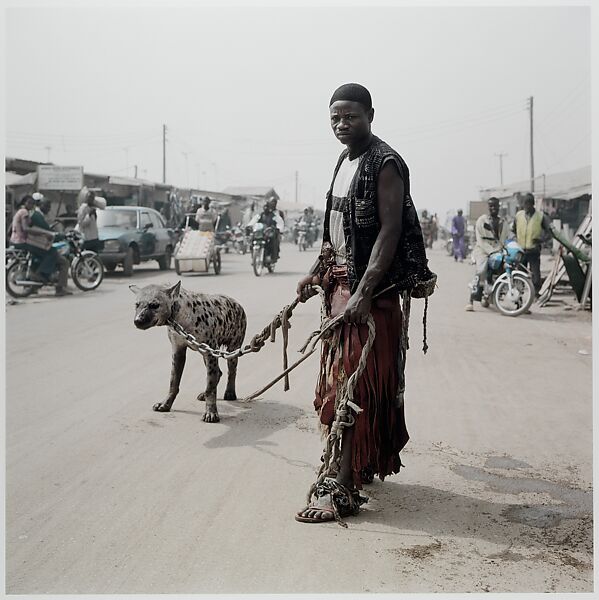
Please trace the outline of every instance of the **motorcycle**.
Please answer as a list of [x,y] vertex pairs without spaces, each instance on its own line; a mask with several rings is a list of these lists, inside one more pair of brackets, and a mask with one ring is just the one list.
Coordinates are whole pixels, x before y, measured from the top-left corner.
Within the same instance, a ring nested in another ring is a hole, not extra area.
[[226,228],[222,230],[215,232],[215,244],[223,248],[225,253],[229,253],[229,250],[234,246],[233,241],[233,235],[229,226],[226,226]]
[[491,301],[503,315],[515,317],[527,312],[535,299],[535,292],[530,271],[520,264],[524,254],[522,247],[514,239],[506,242],[501,250],[493,253],[488,258],[488,272],[491,280],[485,281],[481,290],[476,281],[471,284],[471,290],[478,295],[483,307],[488,307]]
[[252,265],[254,273],[258,277],[262,275],[264,267],[271,273],[274,271],[276,260],[271,254],[274,244],[274,237],[276,234],[274,227],[266,227],[261,223],[255,223],[252,228],[251,247]]
[[238,226],[232,230],[233,247],[238,254],[246,254],[248,249],[248,240],[242,228]]
[[[70,274],[74,284],[82,291],[92,291],[100,285],[104,276],[104,266],[96,253],[89,250],[83,250],[83,237],[78,231],[69,231],[64,234],[58,234],[65,238],[55,242],[51,245],[58,253],[70,262]],[[35,272],[38,265],[38,259],[28,251],[10,247],[6,249],[6,290],[12,297],[21,298],[29,296],[33,291],[46,285],[56,285],[57,272],[54,273],[50,281],[46,283],[31,279],[31,274]]]

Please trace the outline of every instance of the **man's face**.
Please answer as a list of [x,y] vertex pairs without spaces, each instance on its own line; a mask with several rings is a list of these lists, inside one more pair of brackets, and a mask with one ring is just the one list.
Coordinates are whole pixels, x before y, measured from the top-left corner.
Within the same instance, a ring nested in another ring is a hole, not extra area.
[[204,200],[203,203],[203,208],[206,210],[208,210],[210,205],[210,201]]
[[336,101],[330,107],[330,118],[331,126],[335,135],[340,142],[347,145],[351,145],[362,140],[367,137],[370,131],[374,113],[373,109],[367,111],[362,104],[351,101]]
[[489,202],[488,205],[489,214],[493,217],[497,217],[499,213],[499,203],[497,202]]
[[524,201],[524,208],[525,212],[531,214],[535,212],[535,203],[534,198],[526,197]]
[[45,199],[41,201],[40,208],[40,209],[43,214],[46,215],[50,212],[51,204],[50,200]]

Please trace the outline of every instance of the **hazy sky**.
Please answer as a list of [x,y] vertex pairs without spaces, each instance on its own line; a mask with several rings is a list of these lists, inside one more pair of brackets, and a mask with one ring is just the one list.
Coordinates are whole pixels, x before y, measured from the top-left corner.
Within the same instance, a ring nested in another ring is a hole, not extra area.
[[365,7],[289,8],[10,8],[6,17],[7,85],[7,155],[68,165],[83,165],[87,171],[132,176],[137,164],[139,177],[162,180],[162,123],[167,125],[167,182],[220,190],[229,185],[273,185],[284,200],[294,200],[294,172],[299,171],[300,201],[322,205],[340,147],[329,128],[328,101],[336,86],[354,80],[370,88],[375,109],[374,132],[401,152],[411,170],[415,205],[442,213],[477,198],[479,188],[499,184],[499,152],[504,153],[504,182],[529,178],[529,134],[527,98],[534,95],[536,174],[553,173],[590,164],[590,8],[567,7],[369,8]]

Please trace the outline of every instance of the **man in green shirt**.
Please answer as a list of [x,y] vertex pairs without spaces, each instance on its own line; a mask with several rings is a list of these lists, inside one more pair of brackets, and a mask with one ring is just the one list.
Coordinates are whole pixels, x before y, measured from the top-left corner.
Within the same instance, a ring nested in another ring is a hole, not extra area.
[[552,224],[548,216],[544,213],[535,209],[535,200],[533,194],[527,193],[524,198],[523,209],[517,212],[512,226],[512,230],[516,235],[518,244],[523,247],[524,253],[522,264],[529,267],[532,275],[533,284],[537,295],[541,287],[540,257],[541,253],[541,245],[543,233],[553,235]]

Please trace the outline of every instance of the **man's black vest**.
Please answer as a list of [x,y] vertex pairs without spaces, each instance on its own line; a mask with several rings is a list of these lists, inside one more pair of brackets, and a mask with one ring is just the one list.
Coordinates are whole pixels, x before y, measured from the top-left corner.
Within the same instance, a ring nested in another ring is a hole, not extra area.
[[[354,293],[366,270],[374,244],[381,228],[377,205],[377,191],[378,175],[386,159],[392,158],[396,163],[404,185],[402,232],[392,264],[375,291],[383,290],[392,285],[400,292],[408,292],[414,297],[425,297],[433,293],[437,276],[429,270],[422,233],[417,213],[410,194],[409,169],[400,155],[387,144],[374,135],[372,143],[360,157],[359,166],[350,186],[348,200],[343,209],[343,226],[346,245],[348,275],[351,293]],[[332,182],[327,197],[323,237],[323,242],[330,242],[330,232],[329,228],[333,183]],[[344,159],[348,153],[347,148],[341,154],[335,169],[333,182]]]

